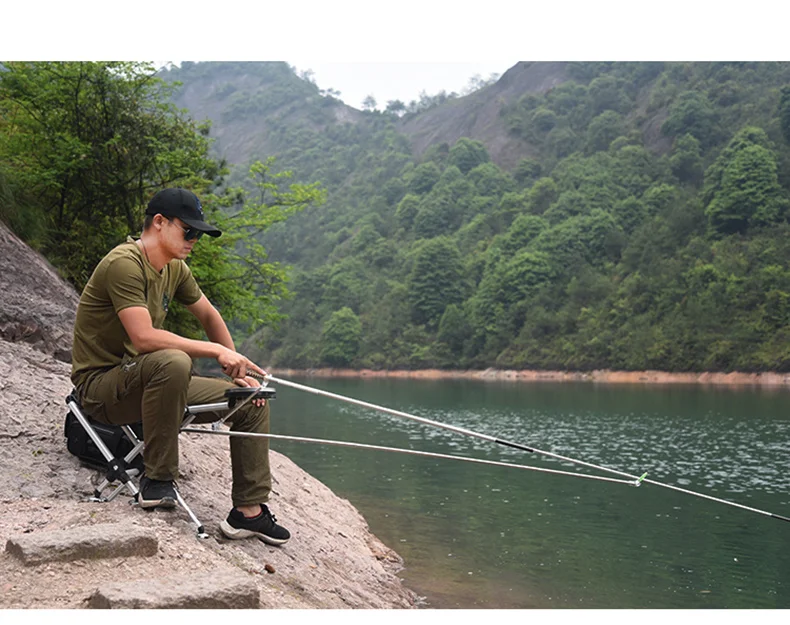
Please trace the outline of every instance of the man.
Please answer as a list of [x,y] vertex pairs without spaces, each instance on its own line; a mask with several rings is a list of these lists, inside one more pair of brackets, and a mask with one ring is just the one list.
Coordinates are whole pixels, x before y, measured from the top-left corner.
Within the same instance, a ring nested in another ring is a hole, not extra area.
[[[145,508],[176,506],[174,482],[178,475],[178,436],[186,405],[220,402],[228,388],[260,385],[248,372],[266,375],[265,371],[236,351],[225,321],[201,291],[184,260],[204,233],[217,238],[222,232],[205,222],[200,201],[191,191],[173,187],[157,193],[148,204],[143,231],[138,241],[131,238],[113,249],[98,263],[79,300],[74,330],[72,378],[84,410],[99,423],[126,424],[142,420],[145,470],[140,482],[139,504]],[[279,524],[266,506],[271,488],[267,438],[261,437],[230,437],[233,509],[220,527],[225,536],[234,539],[254,536],[270,544],[284,544],[291,535]],[[191,340],[162,329],[171,301],[179,301],[200,321],[209,341]],[[232,431],[269,433],[269,405],[263,400],[250,400],[232,416]],[[192,359],[196,357],[216,358],[224,373],[234,381],[192,376]],[[221,415],[210,413],[199,415],[195,422],[216,421]]]

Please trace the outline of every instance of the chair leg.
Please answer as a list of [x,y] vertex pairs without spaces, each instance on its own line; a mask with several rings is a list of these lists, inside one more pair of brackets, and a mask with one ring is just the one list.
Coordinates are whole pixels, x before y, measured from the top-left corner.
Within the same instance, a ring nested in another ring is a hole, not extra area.
[[182,497],[178,489],[175,489],[176,497],[179,505],[186,511],[190,518],[197,528],[197,537],[201,539],[206,539],[210,536],[205,532],[204,527]]

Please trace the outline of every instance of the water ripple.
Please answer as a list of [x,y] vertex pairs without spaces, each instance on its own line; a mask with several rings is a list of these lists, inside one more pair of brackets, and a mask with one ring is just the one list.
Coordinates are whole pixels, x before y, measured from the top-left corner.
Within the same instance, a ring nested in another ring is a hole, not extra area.
[[[790,494],[790,475],[784,469],[787,450],[790,446],[790,423],[773,420],[745,422],[707,412],[702,419],[691,420],[661,416],[648,412],[632,412],[624,416],[590,412],[583,413],[547,414],[527,409],[520,411],[490,409],[456,410],[427,409],[411,404],[398,410],[424,418],[624,472],[639,475],[647,471],[652,479],[691,488],[695,486],[722,492],[739,493],[754,490]],[[343,406],[340,411],[364,420],[376,420],[392,430],[404,433],[411,442],[428,441],[433,445],[441,445],[450,452],[491,457],[493,447],[501,460],[534,462],[521,451],[505,447],[493,446],[490,442],[398,417],[354,406]],[[569,464],[544,456],[541,461],[548,465]]]

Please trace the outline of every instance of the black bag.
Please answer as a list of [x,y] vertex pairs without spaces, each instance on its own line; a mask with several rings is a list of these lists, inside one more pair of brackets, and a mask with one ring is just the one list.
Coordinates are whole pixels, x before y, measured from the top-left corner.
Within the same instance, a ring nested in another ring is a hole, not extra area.
[[[96,445],[71,411],[66,416],[64,431],[68,451],[86,464],[102,470],[107,469],[108,463]],[[115,458],[123,459],[134,447],[119,425],[109,425],[91,421],[91,425]],[[142,473],[144,466],[142,452],[129,463],[128,468],[136,468]],[[142,440],[142,423],[129,425],[138,438]]]

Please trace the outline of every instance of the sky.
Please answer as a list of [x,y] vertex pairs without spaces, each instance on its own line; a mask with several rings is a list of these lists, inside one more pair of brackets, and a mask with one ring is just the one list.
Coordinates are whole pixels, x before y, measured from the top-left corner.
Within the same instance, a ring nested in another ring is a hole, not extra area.
[[400,100],[406,104],[413,100],[419,101],[421,92],[425,91],[429,95],[435,95],[441,91],[461,93],[469,84],[470,78],[477,76],[485,80],[493,74],[501,75],[516,63],[517,59],[496,61],[466,62],[374,62],[334,63],[306,61],[292,64],[300,71],[312,70],[314,82],[322,89],[334,89],[341,92],[340,99],[350,106],[361,110],[363,101],[369,94],[375,98],[378,110],[383,110],[389,100]]

